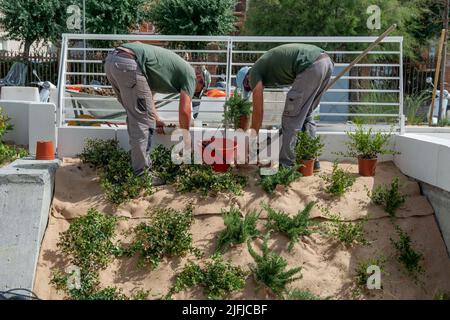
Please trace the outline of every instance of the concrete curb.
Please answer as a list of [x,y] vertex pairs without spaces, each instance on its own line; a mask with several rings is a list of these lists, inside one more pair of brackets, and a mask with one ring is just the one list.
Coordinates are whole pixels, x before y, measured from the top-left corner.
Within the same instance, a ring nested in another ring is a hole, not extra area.
[[47,226],[50,206],[53,198],[55,172],[59,165],[59,160],[41,161],[30,159],[23,159],[16,161],[5,167],[0,169],[0,234],[1,238],[0,245],[0,290],[7,290],[15,288],[33,289],[36,267],[40,251],[41,243]]

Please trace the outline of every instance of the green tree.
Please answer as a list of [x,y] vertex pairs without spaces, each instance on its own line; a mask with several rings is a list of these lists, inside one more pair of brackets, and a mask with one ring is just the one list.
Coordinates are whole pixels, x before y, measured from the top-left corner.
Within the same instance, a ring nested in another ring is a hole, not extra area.
[[0,11],[4,14],[0,18],[0,25],[7,33],[7,38],[23,42],[25,55],[29,56],[31,45],[37,41],[48,41],[57,39],[63,30],[66,5],[63,5],[65,1],[53,0],[0,0]]
[[[407,54],[412,54],[417,42],[411,26],[412,22],[423,16],[428,9],[423,7],[418,0],[294,0],[259,0],[250,2],[248,17],[244,29],[244,33],[250,35],[285,35],[308,36],[374,36],[380,34],[391,25],[395,23],[399,26],[395,34],[405,36],[405,50]],[[381,10],[381,30],[370,30],[367,26],[368,15],[367,8],[371,5],[378,5]]]
[[[140,23],[147,20],[150,6],[152,0],[86,0],[86,33],[107,34],[125,34],[138,29]],[[78,0],[77,3],[82,9],[82,0]]]
[[171,35],[226,35],[235,30],[234,21],[235,23],[234,10],[235,0],[159,0],[152,6],[151,15],[151,20],[159,33]]

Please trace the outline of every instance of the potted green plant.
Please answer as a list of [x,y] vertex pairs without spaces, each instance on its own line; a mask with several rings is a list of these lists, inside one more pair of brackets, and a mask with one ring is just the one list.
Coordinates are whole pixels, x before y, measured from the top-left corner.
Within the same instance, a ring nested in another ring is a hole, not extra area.
[[252,111],[252,103],[249,101],[244,99],[235,91],[233,95],[227,100],[225,104],[226,110],[224,114],[224,121],[226,121],[233,124],[235,129],[239,129],[245,130],[249,129],[250,125],[250,115]]
[[321,154],[324,147],[320,137],[312,137],[306,132],[301,131],[297,135],[297,141],[295,149],[296,157],[296,162],[300,165],[299,172],[304,176],[312,176],[314,171],[314,163]]
[[373,132],[371,128],[365,131],[362,125],[357,125],[355,132],[346,132],[349,140],[346,144],[348,148],[347,153],[341,153],[341,155],[348,157],[354,157],[358,159],[359,174],[366,177],[375,175],[376,167],[379,155],[390,155],[396,154],[396,152],[387,148],[387,144],[390,142],[392,135],[392,130],[389,132]]

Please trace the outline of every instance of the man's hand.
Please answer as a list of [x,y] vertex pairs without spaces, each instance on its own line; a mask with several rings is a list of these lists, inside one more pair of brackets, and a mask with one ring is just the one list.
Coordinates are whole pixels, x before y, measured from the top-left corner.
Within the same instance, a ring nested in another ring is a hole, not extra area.
[[156,119],[156,132],[159,134],[165,134],[164,131],[165,123],[159,119]]

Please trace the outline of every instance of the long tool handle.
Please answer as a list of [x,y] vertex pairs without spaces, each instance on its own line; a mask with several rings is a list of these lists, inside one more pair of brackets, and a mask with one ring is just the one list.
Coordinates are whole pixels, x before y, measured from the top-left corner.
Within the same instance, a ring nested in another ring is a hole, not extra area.
[[446,35],[446,30],[442,29],[438,53],[438,57],[435,75],[433,92],[429,119],[429,126],[431,126],[434,112],[434,108],[435,100],[436,95],[439,82],[441,65],[442,59],[442,53],[445,39]]
[[325,91],[326,91],[336,84],[337,81],[341,78],[352,68],[358,63],[376,46],[381,42],[391,33],[397,28],[397,24],[394,24],[381,35],[366,49],[356,58],[339,74],[330,82]]

